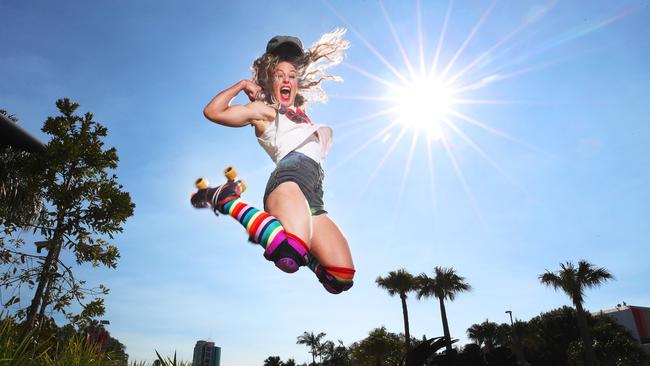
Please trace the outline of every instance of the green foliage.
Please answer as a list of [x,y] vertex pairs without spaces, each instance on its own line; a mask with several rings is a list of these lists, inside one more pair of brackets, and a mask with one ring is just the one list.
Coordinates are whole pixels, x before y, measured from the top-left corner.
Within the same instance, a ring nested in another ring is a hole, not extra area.
[[410,334],[409,325],[408,310],[406,301],[408,293],[416,289],[417,283],[413,275],[404,269],[400,269],[396,271],[390,271],[386,277],[376,277],[376,284],[381,288],[386,290],[390,296],[399,295],[402,307],[406,340],[405,347],[406,353],[410,348]]
[[[323,357],[322,364],[330,366],[343,366],[350,365],[350,358],[349,351],[344,345],[342,340],[340,340],[336,343],[329,340],[324,342],[321,348],[320,353]],[[284,366],[287,366],[286,362]]]
[[19,327],[14,318],[0,315],[0,360],[2,364],[11,364],[18,365],[27,364],[32,357],[43,358],[48,349],[47,344],[34,344],[32,341],[34,332],[29,332],[23,337],[19,337]]
[[[594,349],[597,360],[601,366],[641,366],[648,365],[650,360],[638,343],[626,329],[608,316],[604,315],[600,315],[593,318],[593,324],[591,328],[594,344]],[[574,366],[584,366],[583,356],[584,352],[582,341],[578,339],[570,343],[567,352],[567,356],[568,364]]]
[[0,318],[0,364],[21,366],[26,365],[61,366],[91,365],[102,366],[122,366],[126,364],[126,360],[121,355],[103,350],[101,346],[91,338],[77,334],[64,338],[59,338],[53,334],[39,339],[33,330],[23,335],[21,328],[12,317]]
[[[116,246],[108,241],[122,231],[122,226],[133,213],[134,207],[129,194],[117,182],[117,177],[110,172],[117,167],[118,160],[116,148],[105,148],[103,140],[107,135],[107,129],[94,120],[91,113],[77,114],[78,104],[62,98],[55,103],[61,115],[47,118],[41,130],[50,136],[45,153],[37,155],[27,154],[7,156],[0,170],[0,183],[6,192],[20,192],[25,197],[11,201],[2,200],[0,211],[3,215],[0,224],[3,234],[0,240],[0,261],[8,266],[0,277],[0,286],[10,290],[15,294],[4,306],[18,308],[15,313],[33,326],[37,318],[43,320],[47,310],[64,313],[72,322],[78,322],[104,314],[103,295],[108,294],[109,289],[101,284],[90,288],[85,281],[75,277],[72,265],[60,260],[62,251],[71,251],[78,265],[87,263],[115,268],[120,255]],[[30,254],[20,248],[24,243],[14,235],[22,230],[30,230],[44,238],[46,255]],[[26,285],[34,296],[29,306],[21,307],[20,289]],[[68,310],[73,303],[78,303],[82,309],[79,314],[71,314]],[[10,216],[3,214],[16,208],[19,215]],[[12,175],[5,172],[12,167],[20,168]]]
[[458,354],[456,364],[458,366],[480,366],[485,365],[485,360],[484,355],[479,345],[475,343],[470,343],[465,345],[460,353]]
[[399,365],[402,358],[402,351],[404,347],[404,341],[399,335],[389,332],[383,326],[369,332],[369,336],[359,342],[355,342],[350,348],[352,365],[366,366],[383,365]]
[[396,271],[390,271],[387,277],[377,277],[376,284],[381,288],[386,290],[390,296],[398,295],[402,298],[406,298],[408,293],[414,290],[416,285],[413,275],[404,269],[400,269]]
[[268,358],[264,360],[263,365],[264,366],[284,366],[284,364],[281,360],[279,356],[269,356]]
[[448,300],[453,301],[458,293],[469,291],[471,290],[471,286],[466,282],[464,277],[458,275],[452,266],[451,268],[437,266],[434,268],[435,278],[430,278],[425,274],[423,273],[416,278],[416,290],[418,299],[431,297],[435,297],[442,300]]
[[547,271],[543,274],[539,275],[539,279],[541,283],[563,291],[570,297],[575,306],[583,304],[585,289],[596,287],[613,278],[612,274],[608,270],[603,267],[596,267],[592,264],[584,260],[579,260],[577,268],[572,262],[560,263],[560,269],[556,272]]
[[584,293],[585,289],[596,287],[613,278],[610,272],[606,269],[602,267],[596,267],[592,264],[584,260],[580,260],[577,267],[570,262],[560,263],[560,270],[556,272],[547,271],[539,276],[540,283],[551,286],[555,289],[562,289],[571,299],[576,309],[577,321],[586,361],[587,365],[592,366],[596,366],[596,358],[593,347],[592,340],[586,317],[586,312],[583,308]]
[[[33,168],[33,159],[30,154],[19,149],[13,148],[9,146],[0,146],[0,202],[4,202],[0,207],[0,226],[13,230],[16,225],[20,225],[26,223],[33,223],[42,208],[42,204],[39,190],[33,189],[30,185],[29,177]],[[11,115],[4,110],[0,110],[0,113],[16,123],[18,123],[18,119]],[[0,236],[0,250],[2,247],[2,239]]]
[[509,342],[510,327],[505,324],[497,324],[486,319],[484,322],[478,324],[474,324],[467,329],[467,334],[468,338],[480,346],[485,348],[489,352],[497,347],[507,345]]
[[523,337],[523,347],[526,360],[534,364],[542,364],[567,365],[567,350],[571,342],[580,338],[577,325],[576,310],[566,306],[560,308],[547,312],[541,314],[533,318],[528,322],[526,327],[522,327]]
[[[583,344],[578,329],[576,320],[577,315],[575,310],[567,306],[538,315],[527,322],[519,321],[515,323],[513,328],[519,338],[524,352],[525,360],[532,365],[564,365],[581,366],[585,365]],[[587,322],[593,334],[595,355],[600,366],[638,366],[647,365],[649,360],[639,344],[626,329],[611,318],[605,315],[594,316],[587,315]],[[512,350],[508,350],[508,343],[502,336],[500,341],[485,341],[490,338],[486,333],[495,335],[499,332],[497,324],[486,322],[479,324],[474,324],[468,330],[468,337],[476,342],[476,346],[467,345],[459,355],[459,365],[516,365]],[[485,346],[482,350],[478,343],[486,344],[490,342],[494,344],[492,351],[487,354]],[[479,354],[481,359],[480,364],[477,360]],[[503,331],[507,328],[502,323]]]
[[310,352],[312,356],[312,363],[316,364],[315,363],[315,359],[316,355],[319,355],[319,351],[322,347],[321,340],[325,337],[326,333],[321,332],[315,335],[313,331],[309,332],[304,331],[303,335],[297,337],[297,344],[303,344],[310,348]]
[[153,362],[153,366],[191,366],[191,362],[179,361],[177,360],[176,353],[174,353],[173,358],[169,357],[170,356],[165,357],[161,356],[157,350],[156,352],[157,358],[158,359]]
[[444,335],[446,342],[446,347],[447,353],[451,353],[452,349],[452,343],[446,314],[445,299],[453,301],[458,293],[470,291],[472,287],[466,282],[464,277],[458,275],[453,267],[449,268],[437,266],[434,269],[435,277],[430,279],[424,272],[415,278],[415,290],[417,294],[417,300],[424,298],[434,297],[439,300],[440,312]]
[[[340,339],[337,343],[330,340],[323,341],[326,334],[322,332],[316,334],[304,331],[303,335],[297,337],[297,344],[303,344],[310,348],[309,352],[312,356],[312,360],[311,365],[317,365],[316,360],[318,356],[320,365],[337,366],[346,366],[350,364],[350,358],[348,350]],[[283,363],[278,356],[271,356],[265,360],[265,364],[274,365],[278,362],[282,366],[295,366],[295,360],[290,359]]]

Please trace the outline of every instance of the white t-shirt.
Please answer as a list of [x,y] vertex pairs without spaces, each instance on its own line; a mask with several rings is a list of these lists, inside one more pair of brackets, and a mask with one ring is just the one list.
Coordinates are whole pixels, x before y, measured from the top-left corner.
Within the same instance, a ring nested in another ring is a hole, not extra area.
[[290,120],[285,114],[277,113],[276,119],[273,123],[269,124],[263,134],[257,138],[259,143],[275,163],[277,163],[288,154],[293,151],[301,152],[320,164],[326,157],[332,142],[333,133],[330,127],[322,125],[315,125],[311,122],[297,123]]

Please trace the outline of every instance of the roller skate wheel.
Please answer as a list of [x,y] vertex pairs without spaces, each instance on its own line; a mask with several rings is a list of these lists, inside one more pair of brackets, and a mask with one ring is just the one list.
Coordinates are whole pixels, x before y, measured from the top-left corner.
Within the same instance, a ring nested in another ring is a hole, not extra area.
[[229,181],[233,181],[235,180],[237,176],[237,172],[235,168],[233,166],[229,166],[224,169],[224,175],[227,179]]
[[244,193],[245,192],[247,188],[245,182],[243,180],[239,180],[239,182],[241,189],[241,193]]
[[207,179],[203,177],[199,177],[195,182],[195,187],[198,189],[206,189],[209,187],[209,183]]

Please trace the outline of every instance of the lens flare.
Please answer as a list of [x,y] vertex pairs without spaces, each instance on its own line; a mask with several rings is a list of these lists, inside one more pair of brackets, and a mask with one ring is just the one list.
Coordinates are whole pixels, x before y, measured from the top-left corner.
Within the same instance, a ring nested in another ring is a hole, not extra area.
[[441,126],[444,120],[448,115],[451,99],[451,94],[450,89],[445,84],[434,78],[426,78],[422,77],[412,81],[397,90],[395,98],[398,120],[404,125],[425,133],[427,137],[433,140],[438,140],[442,138],[443,134]]

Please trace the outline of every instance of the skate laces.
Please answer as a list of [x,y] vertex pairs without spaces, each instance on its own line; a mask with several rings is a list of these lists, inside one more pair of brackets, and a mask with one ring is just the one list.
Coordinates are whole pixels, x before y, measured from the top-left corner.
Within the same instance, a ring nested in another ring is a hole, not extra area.
[[[217,216],[219,215],[218,210],[219,210],[218,205],[219,207],[219,197],[226,187],[230,182],[226,182],[218,187],[216,191],[215,192],[213,200],[212,198],[213,211]],[[237,187],[233,188],[233,196],[236,196],[236,188]],[[236,186],[237,182],[238,181],[233,181],[232,183]]]
[[213,197],[214,197],[212,200],[213,211],[216,216],[219,216],[218,207],[218,200],[219,196],[227,183],[220,185],[217,189]]

